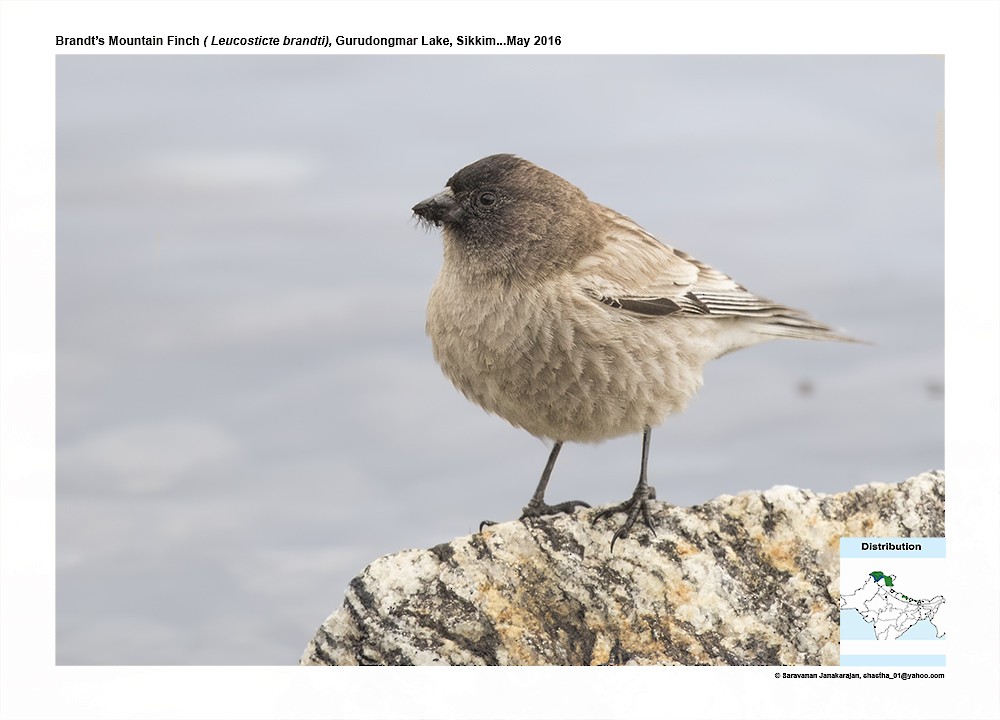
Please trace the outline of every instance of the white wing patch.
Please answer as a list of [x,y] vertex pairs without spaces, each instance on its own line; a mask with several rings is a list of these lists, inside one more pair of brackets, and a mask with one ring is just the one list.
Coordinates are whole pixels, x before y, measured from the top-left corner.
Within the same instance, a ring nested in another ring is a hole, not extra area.
[[678,250],[664,245],[630,219],[607,208],[599,207],[607,226],[608,242],[602,249],[582,259],[578,264],[574,274],[581,279],[582,290],[606,306],[642,317],[676,316],[755,319],[759,332],[782,336],[850,340],[836,334],[827,326],[813,320],[804,313],[755,295],[726,275]]

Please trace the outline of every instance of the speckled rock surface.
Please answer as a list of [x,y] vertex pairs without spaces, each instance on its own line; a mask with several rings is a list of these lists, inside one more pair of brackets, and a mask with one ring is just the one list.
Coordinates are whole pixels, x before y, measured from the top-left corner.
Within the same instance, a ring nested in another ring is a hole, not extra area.
[[835,665],[839,662],[839,537],[932,537],[944,535],[944,473],[928,472],[898,484],[871,484],[842,494],[821,495],[786,486],[717,499],[688,509],[654,502],[655,538],[639,526],[610,553],[610,537],[624,516],[591,522],[598,508],[575,514],[505,523],[427,550],[408,550],[379,558],[351,582],[343,606],[324,622],[304,652],[300,664],[347,665],[367,664],[534,665],[540,664]]

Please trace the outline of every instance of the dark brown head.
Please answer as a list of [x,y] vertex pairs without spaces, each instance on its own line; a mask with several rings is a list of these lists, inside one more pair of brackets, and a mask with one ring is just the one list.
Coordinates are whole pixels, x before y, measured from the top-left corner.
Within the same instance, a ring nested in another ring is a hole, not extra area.
[[581,190],[554,174],[514,155],[500,154],[486,157],[460,170],[450,178],[444,191],[415,205],[412,211],[425,222],[443,227],[446,246],[446,261],[465,262],[469,273],[499,276],[507,279],[543,276],[570,266],[595,246],[592,240],[597,228],[594,210]]

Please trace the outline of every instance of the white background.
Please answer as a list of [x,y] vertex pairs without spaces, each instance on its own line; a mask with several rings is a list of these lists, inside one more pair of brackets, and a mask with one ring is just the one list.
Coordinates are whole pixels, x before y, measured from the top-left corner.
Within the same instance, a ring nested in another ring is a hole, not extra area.
[[[316,25],[337,25],[347,34],[494,33],[500,12],[504,23],[578,38],[562,52],[670,52],[945,53],[948,91],[947,396],[948,543],[952,572],[976,567],[977,593],[996,598],[996,408],[996,297],[997,97],[982,90],[996,87],[996,5],[992,3],[904,4],[833,4],[589,5],[568,17],[563,5],[502,6],[482,3],[475,18],[455,18],[454,5],[361,6],[344,4],[257,5],[252,13],[228,4],[198,5],[3,4],[3,365],[3,653],[4,717],[291,717],[399,715],[453,717],[500,717],[521,714],[567,717],[659,716],[665,703],[689,716],[748,716],[800,717],[819,689],[807,683],[773,685],[773,673],[764,669],[543,670],[435,673],[389,669],[363,675],[344,670],[54,668],[54,379],[54,76],[53,35],[119,34],[211,32],[313,35]],[[895,707],[909,717],[989,717],[996,714],[996,618],[976,619],[975,644],[951,643],[946,682],[910,682]],[[856,700],[867,688],[840,682],[818,714],[863,717]],[[599,196],[583,179],[560,169],[597,199],[631,213],[607,193]],[[754,287],[730,262],[701,255]],[[958,617],[952,640],[973,630]],[[664,221],[637,218],[664,236]],[[450,161],[438,179],[429,194],[458,166]],[[680,235],[666,239],[698,254]],[[231,631],[253,637],[255,627],[236,626]],[[704,683],[704,692],[692,693],[692,683]],[[844,324],[810,306],[822,319]],[[528,494],[535,479],[528,477],[522,494]]]

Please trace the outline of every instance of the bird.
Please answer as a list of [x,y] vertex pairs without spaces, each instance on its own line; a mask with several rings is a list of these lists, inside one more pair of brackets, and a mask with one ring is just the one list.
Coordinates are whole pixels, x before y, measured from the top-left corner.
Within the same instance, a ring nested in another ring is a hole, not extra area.
[[630,499],[594,514],[594,521],[622,512],[627,516],[612,536],[611,545],[627,537],[639,518],[655,534],[648,502],[656,496],[646,477],[652,428],[679,411],[701,386],[705,363],[733,351],[778,338],[856,341],[800,311],[757,296],[726,275],[682,251],[660,242],[629,217],[588,199],[582,190],[558,175],[513,154],[492,154],[468,165],[449,177],[444,190],[412,206],[419,223],[441,229],[444,260],[427,302],[426,328],[437,363],[456,388],[475,404],[553,445],[534,493],[522,511],[521,520],[591,507],[583,500],[546,504],[545,491],[564,442],[592,443],[620,436],[643,433],[639,478]]

